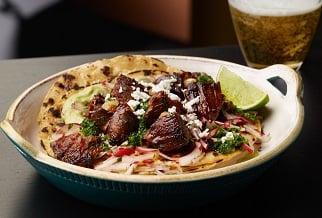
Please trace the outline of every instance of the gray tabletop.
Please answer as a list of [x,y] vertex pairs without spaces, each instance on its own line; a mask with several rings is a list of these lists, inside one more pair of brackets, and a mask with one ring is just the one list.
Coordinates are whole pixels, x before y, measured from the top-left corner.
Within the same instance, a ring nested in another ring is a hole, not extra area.
[[[185,215],[228,214],[241,217],[322,217],[322,212],[320,208],[322,204],[322,156],[320,151],[321,143],[319,139],[322,130],[319,125],[322,121],[321,113],[322,109],[320,90],[322,83],[322,53],[321,44],[314,44],[301,72],[304,83],[304,102],[306,114],[303,130],[295,142],[277,161],[270,169],[245,191],[237,194],[232,200],[224,201],[215,205],[206,205],[200,208],[188,208],[183,211],[160,211],[159,215]],[[133,215],[132,211],[123,211],[99,207],[82,202],[58,190],[37,173],[20,154],[4,135],[0,133],[0,164],[1,168],[0,183],[0,217],[65,217],[112,216]],[[0,61],[0,112],[1,120],[5,119],[5,114],[13,100],[23,91],[31,85],[49,75],[74,66],[101,58],[115,56],[116,52],[107,54],[97,54],[51,57],[7,60]],[[239,48],[235,46],[222,46],[173,50],[137,52],[148,54],[171,54],[210,57],[244,64]],[[140,215],[155,215],[148,212]]]

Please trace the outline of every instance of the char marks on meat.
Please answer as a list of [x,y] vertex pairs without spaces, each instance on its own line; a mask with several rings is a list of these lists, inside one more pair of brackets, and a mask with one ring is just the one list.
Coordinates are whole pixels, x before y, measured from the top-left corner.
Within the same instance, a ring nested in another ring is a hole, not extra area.
[[126,76],[122,75],[121,75],[117,78],[116,83],[112,90],[110,94],[110,97],[115,98],[121,103],[126,103],[130,100],[133,99],[131,95],[134,90],[136,90],[136,88],[139,88],[141,92],[145,88],[135,80]]
[[219,115],[220,112],[222,108],[224,101],[224,97],[221,91],[220,83],[210,82],[212,83],[190,83],[187,90],[185,94],[185,96],[188,101],[193,99],[199,96],[199,103],[192,106],[193,110],[198,116],[199,120],[205,120],[203,119],[215,121]]
[[198,110],[200,114],[208,120],[210,120],[215,121],[217,118],[222,108],[224,101],[224,97],[221,91],[220,83],[219,82],[217,83],[213,82],[211,83],[198,83],[198,90],[200,98],[200,103],[198,106]]
[[175,112],[173,113],[163,112],[159,117],[149,128],[144,136],[145,143],[148,147],[157,148],[163,153],[170,154],[176,151],[181,151],[185,148],[189,149],[192,144],[191,140],[192,136],[189,130],[186,126],[179,113]]
[[102,106],[105,102],[105,97],[99,94],[97,95],[95,95],[93,99],[89,105],[89,111],[88,118],[91,120],[95,121],[95,122],[102,131],[105,131],[106,129],[106,125],[109,119],[112,115],[114,111],[107,111],[102,108]]
[[51,143],[51,146],[56,155],[58,159],[68,163],[89,168],[93,168],[95,164],[100,158],[100,154],[102,151],[102,149],[97,141],[96,137],[92,136],[84,137],[79,133],[75,133],[70,135],[64,136],[55,141]]
[[[224,97],[221,91],[220,83],[211,82],[197,83],[197,77],[202,73],[196,73],[184,72],[171,75],[162,75],[155,80],[153,84],[157,84],[166,79],[174,78],[176,80],[171,83],[171,89],[155,92],[150,98],[143,119],[138,115],[132,109],[128,104],[128,100],[134,100],[131,94],[137,90],[147,93],[144,86],[134,79],[121,75],[116,80],[116,82],[110,93],[110,97],[116,99],[117,103],[111,108],[101,107],[106,103],[105,97],[99,94],[94,96],[88,107],[89,110],[87,118],[95,122],[100,129],[102,135],[106,134],[109,144],[113,146],[119,146],[128,140],[131,133],[140,132],[139,127],[139,121],[144,121],[144,128],[142,146],[159,149],[163,153],[169,155],[181,155],[190,151],[194,148],[193,135],[183,118],[186,113],[195,113],[202,122],[206,120],[216,120],[223,106],[224,101]],[[96,162],[100,159],[103,149],[100,145],[100,138],[96,136],[84,136],[80,133],[75,133],[70,135],[64,136],[51,143],[51,145],[58,159],[70,163],[81,166],[92,168]],[[192,112],[183,106],[183,102],[195,101],[198,97],[198,102],[191,105]],[[167,91],[180,97],[181,101],[171,99]],[[174,106],[175,110],[167,111]]]
[[109,137],[109,142],[113,145],[119,145],[126,141],[131,132],[136,131],[138,128],[138,120],[137,116],[133,113],[130,107],[126,104],[122,104],[117,107],[115,112],[111,117],[108,123],[107,130],[107,132],[106,132]]
[[164,91],[159,91],[151,97],[148,104],[148,108],[145,114],[145,121],[147,126],[150,126],[153,122],[157,120],[157,119],[161,113],[166,111],[173,106],[175,106],[178,113],[182,113],[184,110],[183,106],[182,106],[181,102],[180,102],[176,100],[171,100],[168,96]]
[[183,74],[175,73],[172,75],[162,75],[157,78],[154,82],[154,84],[158,84],[159,83],[163,80],[170,79],[170,78],[174,78],[176,81],[171,83],[171,87],[170,92],[180,97],[181,100],[184,100],[184,95],[182,90],[184,86],[184,81],[183,83],[184,77],[182,76],[187,74]]

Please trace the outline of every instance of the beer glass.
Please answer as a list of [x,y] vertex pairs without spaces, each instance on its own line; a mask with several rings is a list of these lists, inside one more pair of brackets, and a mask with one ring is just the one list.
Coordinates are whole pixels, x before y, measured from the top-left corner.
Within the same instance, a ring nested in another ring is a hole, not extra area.
[[275,64],[285,64],[298,71],[307,55],[319,21],[321,10],[322,0],[228,0],[231,15],[235,31],[239,44],[247,65],[256,68],[263,68]]

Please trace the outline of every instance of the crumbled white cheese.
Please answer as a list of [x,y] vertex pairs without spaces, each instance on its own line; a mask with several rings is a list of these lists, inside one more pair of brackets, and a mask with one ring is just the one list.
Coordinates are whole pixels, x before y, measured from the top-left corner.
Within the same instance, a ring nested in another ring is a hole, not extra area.
[[174,106],[170,107],[172,108],[168,108],[168,112],[171,113],[177,112],[176,111],[176,107]]
[[147,101],[150,97],[150,95],[144,92],[141,92],[139,88],[137,88],[133,93],[132,91],[131,95],[134,99],[138,101],[140,100]]
[[152,87],[152,91],[156,93],[156,92],[163,91],[167,92],[168,94],[167,90],[168,92],[171,88],[171,83],[178,81],[176,79],[171,77],[171,78],[160,81],[157,85],[153,85]]
[[194,98],[187,102],[184,101],[183,104],[184,108],[186,109],[188,113],[191,112],[193,112],[193,108],[191,107],[195,104],[198,104],[200,100],[200,96],[196,96],[198,97]]
[[149,83],[142,81],[139,82],[140,84],[146,87],[145,90],[147,87],[151,87],[151,91],[154,93],[156,93],[162,91],[166,93],[171,100],[174,100],[181,101],[180,97],[175,94],[170,92],[171,88],[171,83],[175,82],[178,80],[172,77],[171,78],[162,80],[159,84]]
[[138,105],[140,105],[140,102],[135,100],[132,100],[132,99],[127,102],[127,103],[130,107],[132,110],[133,111],[135,111]]
[[194,120],[193,120],[189,122],[188,121],[188,125],[192,125],[199,128],[200,130],[202,127],[202,122],[198,119]]
[[182,119],[187,122],[186,126],[188,126],[190,128],[199,127],[197,128],[202,129],[202,125],[203,125],[201,121],[198,118],[196,114],[197,113],[189,113],[185,115],[181,115]]
[[139,84],[143,85],[145,87],[153,87],[154,85],[154,84],[150,82],[140,81],[139,80]]
[[105,101],[107,101],[110,97],[110,93],[107,93],[105,97]]
[[144,109],[141,109],[137,110],[133,112],[136,116],[140,116],[144,115],[145,112]]
[[185,119],[187,122],[195,120],[199,119],[198,118],[196,113],[188,113],[187,115],[186,113]]
[[202,138],[207,136],[209,131],[209,130],[207,127],[205,130],[200,133],[199,132],[199,137]]
[[172,100],[181,101],[180,97],[178,95],[168,92],[167,94],[170,99]]
[[227,132],[225,136],[221,137],[221,142],[224,143],[227,141],[225,140],[233,140],[234,138],[234,136],[232,132]]
[[139,83],[144,86],[147,87],[151,87],[152,92],[157,93],[155,92],[163,91],[167,93],[169,93],[169,91],[171,88],[171,83],[175,82],[178,80],[172,77],[170,78],[168,78],[161,81],[157,84],[145,82],[146,81],[140,81]]

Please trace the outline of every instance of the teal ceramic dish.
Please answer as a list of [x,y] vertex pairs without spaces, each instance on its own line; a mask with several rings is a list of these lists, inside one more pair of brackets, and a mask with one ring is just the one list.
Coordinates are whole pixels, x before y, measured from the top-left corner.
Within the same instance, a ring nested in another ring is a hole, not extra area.
[[[33,85],[16,98],[8,110],[6,118],[1,122],[1,128],[3,132],[28,162],[45,178],[59,189],[83,201],[112,208],[128,209],[157,208],[176,208],[194,206],[211,203],[229,197],[251,183],[254,179],[261,175],[274,161],[283,152],[295,141],[302,128],[304,117],[304,107],[301,100],[302,90],[302,82],[298,74],[290,68],[284,65],[273,65],[267,68],[259,70],[229,62],[213,59],[185,56],[153,55],[168,64],[190,71],[203,71],[215,77],[220,67],[224,66],[238,74],[246,80],[256,85],[269,94],[270,100],[265,109],[265,119],[263,123],[266,133],[270,134],[271,140],[263,144],[262,149],[258,156],[244,162],[221,168],[200,172],[177,175],[124,175],[94,170],[69,164],[48,156],[41,146],[37,137],[37,116],[43,97],[53,83],[64,71],[51,76]],[[270,82],[278,77],[282,79],[287,87],[285,95]]]

